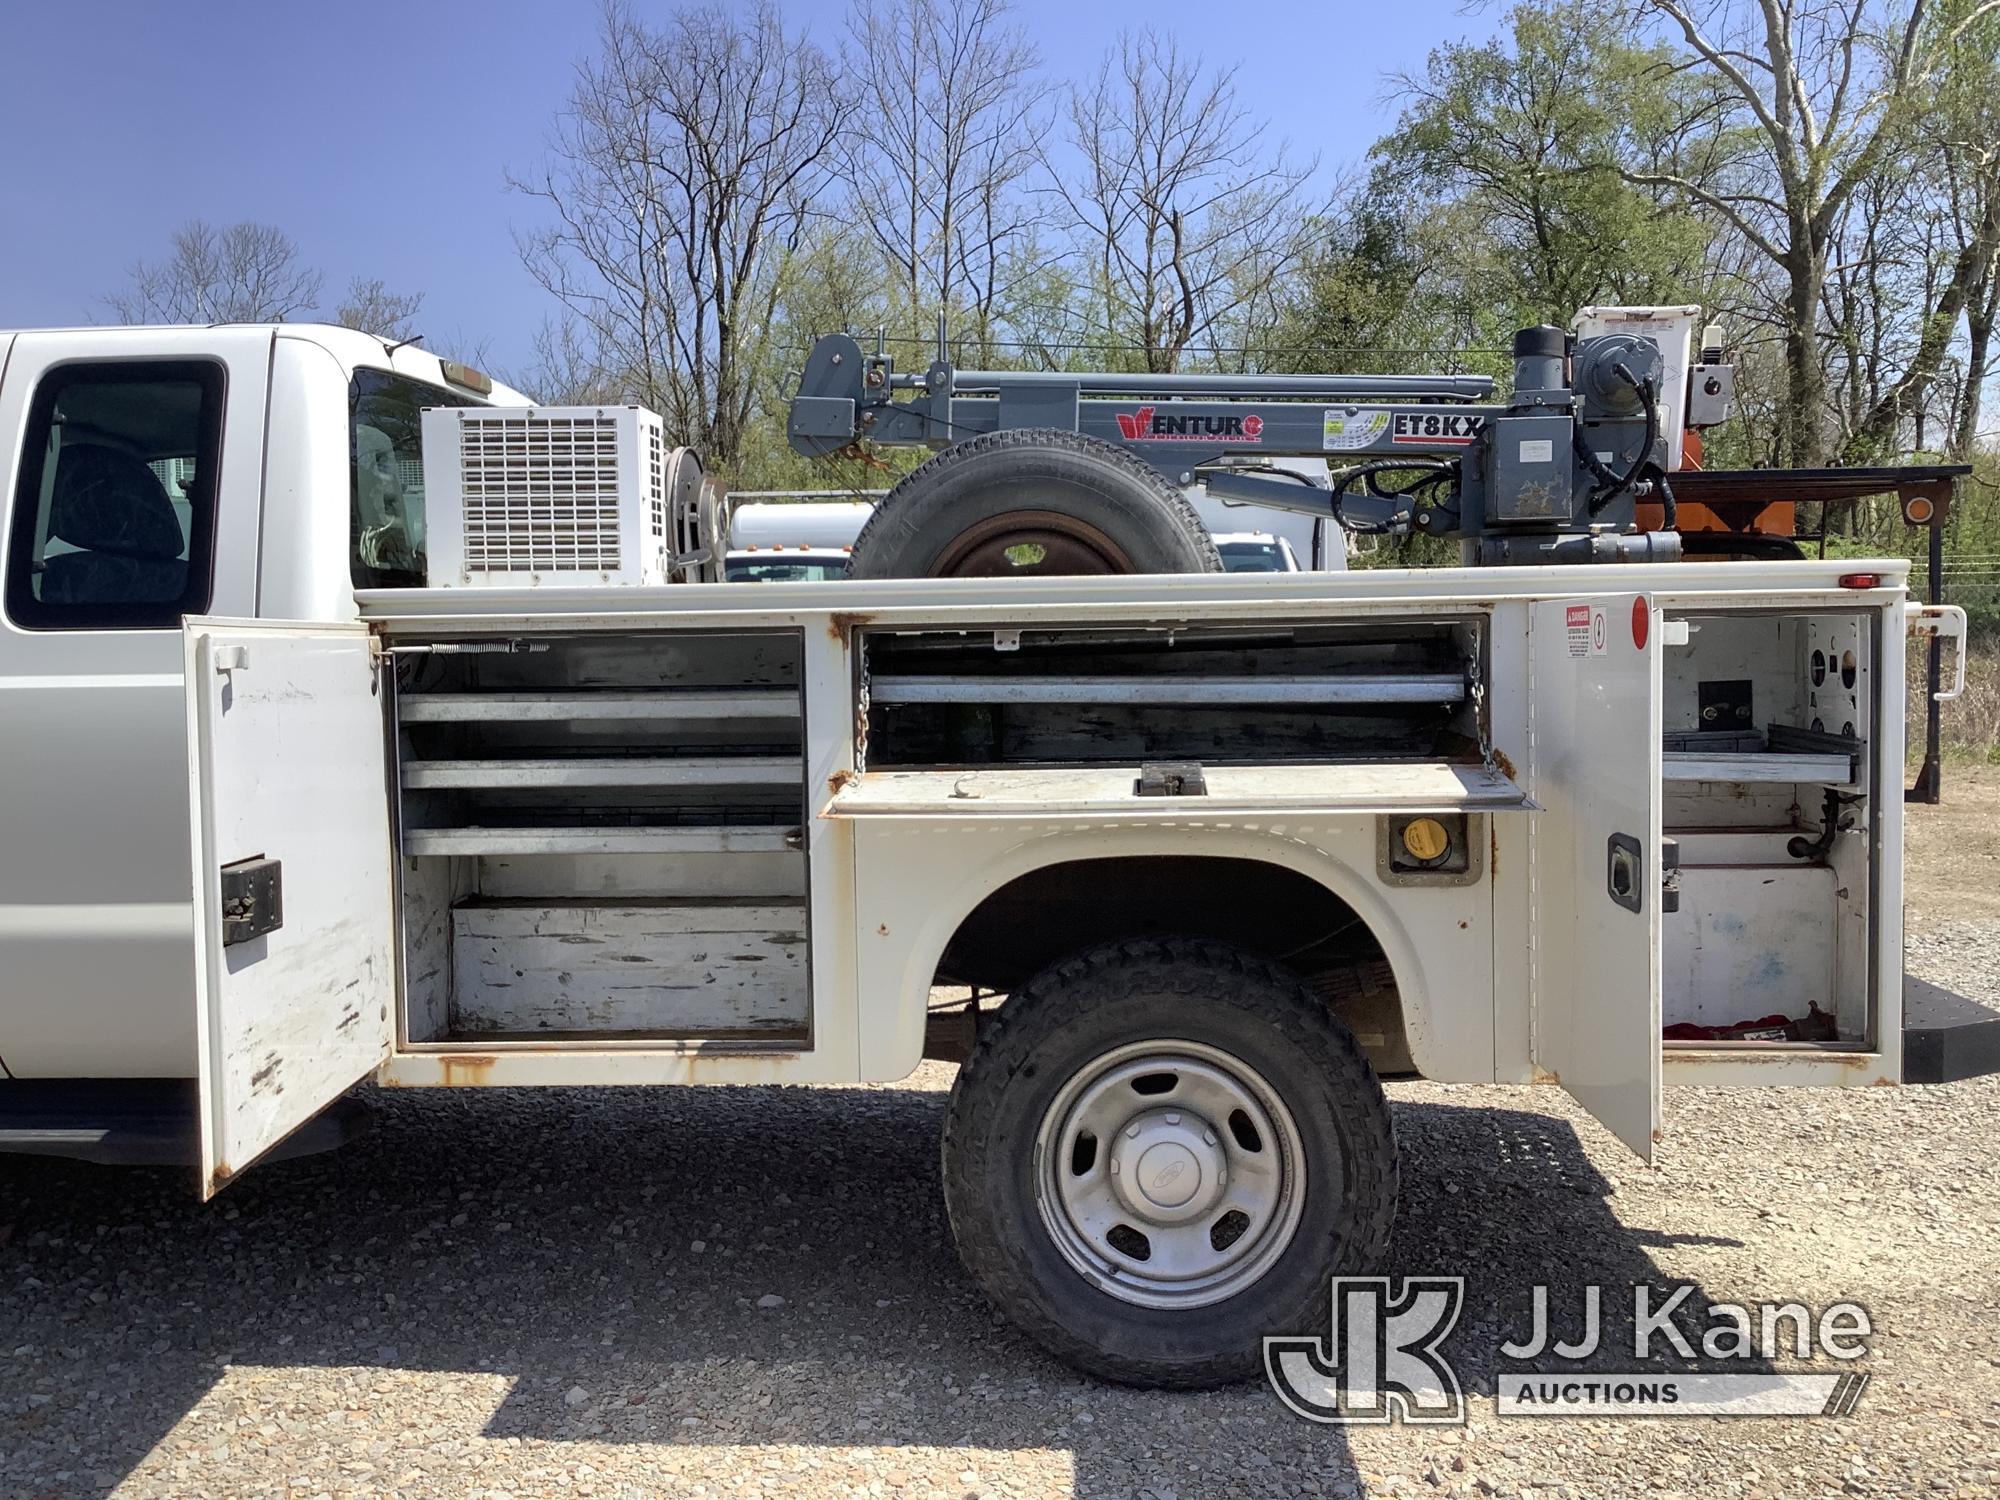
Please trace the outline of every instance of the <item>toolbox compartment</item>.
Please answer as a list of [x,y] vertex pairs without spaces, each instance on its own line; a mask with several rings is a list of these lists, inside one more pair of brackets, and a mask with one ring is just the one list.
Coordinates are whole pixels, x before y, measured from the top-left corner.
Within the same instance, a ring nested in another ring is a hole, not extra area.
[[399,653],[395,704],[407,1041],[415,1045],[714,1040],[797,1046],[810,1040],[810,966],[806,914],[800,642],[796,631],[436,640]]
[[1873,855],[1883,776],[1874,708],[1880,614],[1868,609],[1811,613],[1769,609],[1669,612],[1688,637],[1663,651],[1663,825],[1679,852],[1678,906],[1663,919],[1663,1019],[1669,1046],[1868,1048],[1878,1042],[1875,913],[1880,876]]
[[870,631],[863,637],[862,689],[866,710],[865,769],[1111,765],[1166,760],[1212,765],[1480,759],[1484,724],[1479,692],[1485,649],[1485,616],[1107,629]]

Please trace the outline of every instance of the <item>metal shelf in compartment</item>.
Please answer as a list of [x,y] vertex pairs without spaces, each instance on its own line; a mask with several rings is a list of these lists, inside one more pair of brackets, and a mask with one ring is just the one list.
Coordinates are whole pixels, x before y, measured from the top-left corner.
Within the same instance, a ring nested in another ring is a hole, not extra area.
[[1854,781],[1853,757],[1845,754],[1772,752],[1768,751],[1722,753],[1696,752],[1667,752],[1663,758],[1663,779],[1673,782],[1779,783],[1783,784],[1816,783],[1844,786]]
[[537,756],[519,757],[409,760],[402,767],[403,786],[409,790],[567,788],[620,788],[695,789],[773,787],[797,787],[802,777],[802,762],[798,756],[583,756],[568,758]]
[[983,703],[1178,705],[1223,705],[1452,703],[1464,701],[1468,690],[1464,673],[1207,676],[1186,671],[1110,676],[991,674],[944,675],[887,673],[872,678],[869,695],[874,704]]
[[1822,784],[1841,787],[1855,785],[1864,744],[1857,736],[1772,724],[1767,730],[1711,733],[1681,731],[1669,735],[1663,755],[1663,780],[1670,782],[1716,782],[1746,784]]
[[796,852],[801,846],[801,832],[797,825],[722,824],[714,825],[547,826],[467,826],[404,831],[403,853],[412,857],[556,854],[732,854]]
[[406,693],[398,699],[398,717],[404,723],[528,722],[776,719],[797,720],[801,710],[797,688],[783,686],[712,689],[664,689],[644,691],[486,692]]

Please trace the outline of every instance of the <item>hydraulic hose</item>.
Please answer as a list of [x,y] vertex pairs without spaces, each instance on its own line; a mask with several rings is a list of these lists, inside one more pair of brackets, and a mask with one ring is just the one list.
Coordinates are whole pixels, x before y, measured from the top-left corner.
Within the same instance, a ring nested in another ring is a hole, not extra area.
[[[1411,457],[1374,461],[1346,471],[1330,486],[1330,501],[1334,519],[1346,530],[1355,534],[1387,534],[1389,527],[1351,524],[1343,513],[1342,503],[1348,492],[1357,482],[1366,481],[1366,493],[1373,498],[1385,499],[1413,498],[1415,492],[1457,473],[1458,461],[1453,459]],[[1388,473],[1417,473],[1420,477],[1402,489],[1384,490],[1377,481]]]
[[1613,365],[1612,372],[1639,394],[1646,414],[1645,436],[1637,455],[1623,476],[1616,476],[1589,448],[1580,430],[1574,437],[1576,451],[1590,473],[1599,480],[1599,488],[1589,501],[1588,512],[1593,518],[1601,513],[1617,496],[1630,490],[1638,479],[1642,469],[1651,462],[1651,453],[1659,435],[1657,392],[1651,379],[1641,382],[1622,361]]
[[1665,470],[1656,468],[1653,481],[1656,485],[1661,498],[1663,512],[1662,531],[1677,531],[1677,501]]

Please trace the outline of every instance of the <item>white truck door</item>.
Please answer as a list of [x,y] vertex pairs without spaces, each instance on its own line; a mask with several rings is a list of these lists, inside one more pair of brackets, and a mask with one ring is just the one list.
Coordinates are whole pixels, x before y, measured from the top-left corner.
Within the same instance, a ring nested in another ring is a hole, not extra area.
[[[0,490],[17,505],[7,582],[45,605],[31,622],[11,603],[0,647],[0,849],[37,851],[35,859],[0,858],[0,1055],[18,1078],[175,1077],[191,1072],[195,1037],[190,1009],[188,812],[181,629],[186,615],[256,615],[272,331],[267,327],[41,330],[14,338],[0,392]],[[112,476],[100,500],[59,515],[55,492],[65,461],[92,452]],[[108,559],[77,573],[49,588],[53,558],[103,548]],[[157,556],[164,518],[182,537],[180,558]],[[122,557],[114,523],[147,538],[137,554]],[[162,596],[178,569],[181,596]]]
[[382,684],[365,627],[328,624],[273,625],[190,617],[184,629],[195,920],[203,1195],[210,1198],[238,1172],[370,1072],[391,1051],[395,1024],[393,880]]
[[1530,609],[1530,795],[1543,810],[1531,816],[1530,976],[1533,999],[1533,1061],[1641,1158],[1650,1161],[1661,1118],[1661,778],[1662,700],[1659,613],[1648,596],[1625,594],[1535,603]]

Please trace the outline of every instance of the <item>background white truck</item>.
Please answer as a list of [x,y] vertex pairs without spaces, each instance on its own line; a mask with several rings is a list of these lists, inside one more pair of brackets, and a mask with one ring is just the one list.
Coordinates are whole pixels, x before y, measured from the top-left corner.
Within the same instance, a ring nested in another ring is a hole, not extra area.
[[725,511],[728,539],[724,576],[728,582],[805,582],[843,579],[853,542],[883,492],[869,492],[863,497],[839,491],[789,492],[733,492],[727,496]]
[[[843,578],[857,537],[884,492],[781,491],[773,492],[732,492],[726,496],[723,514],[729,537],[723,577],[732,582],[782,582],[821,581]],[[1328,516],[1316,520],[1296,513],[1207,499],[1203,485],[1190,486],[1189,498],[1215,541],[1227,572],[1340,571],[1347,566],[1346,545],[1338,527]]]
[[[1904,564],[1797,561],[1243,575],[661,586],[423,586],[445,508],[425,501],[421,411],[516,397],[432,356],[335,329],[286,326],[0,333],[0,467],[7,474],[0,714],[0,1146],[118,1160],[188,1149],[210,1194],[368,1077],[391,1088],[895,1081],[931,1053],[964,1058],[945,1133],[946,1200],[966,1264],[1009,1316],[1078,1367],[1138,1383],[1205,1385],[1254,1370],[1262,1334],[1317,1326],[1328,1274],[1367,1266],[1388,1241],[1398,1166],[1379,1076],[1560,1084],[1642,1158],[1655,1150],[1664,1082],[1870,1086],[1996,1070],[1996,1017],[1944,996],[1944,1020],[1910,1002],[1901,966]],[[575,566],[592,495],[501,486],[476,510],[469,449],[450,511],[459,556],[552,548]],[[591,414],[514,412],[526,452],[590,443]],[[952,984],[1010,996],[996,1008],[932,1000]]]

